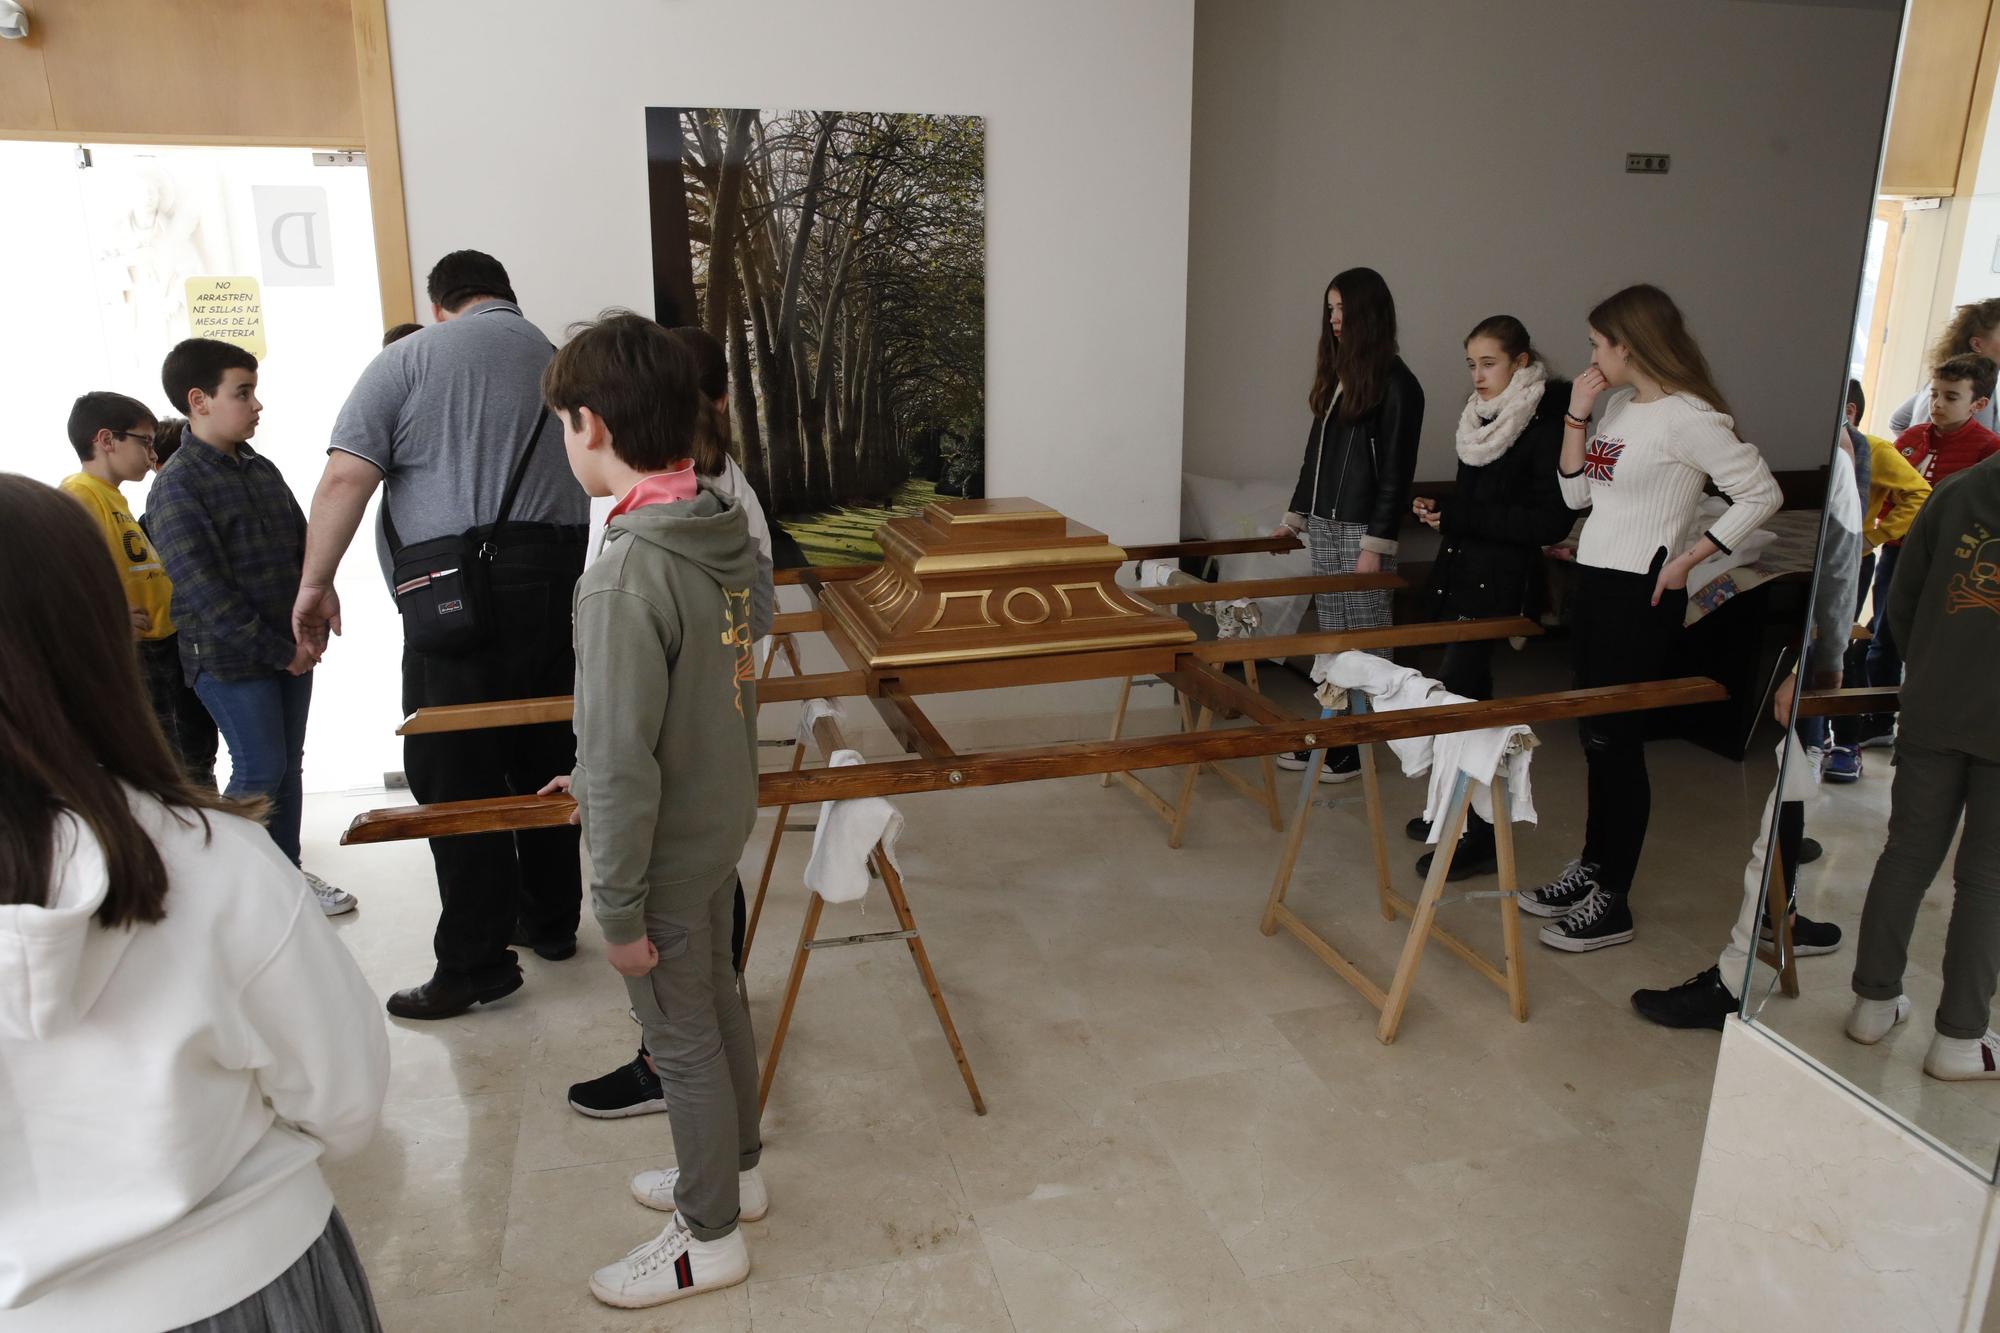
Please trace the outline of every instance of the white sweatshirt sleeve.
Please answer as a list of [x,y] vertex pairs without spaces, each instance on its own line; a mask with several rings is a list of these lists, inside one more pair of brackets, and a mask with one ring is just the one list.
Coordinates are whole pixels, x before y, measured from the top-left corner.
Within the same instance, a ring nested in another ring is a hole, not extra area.
[[297,904],[289,927],[272,953],[244,984],[239,998],[253,1041],[250,1063],[275,1114],[325,1145],[325,1159],[337,1160],[359,1151],[374,1134],[387,1088],[389,1043],[380,1004],[344,944],[320,913],[302,879],[298,880]]
[[1571,510],[1579,510],[1590,508],[1592,504],[1591,484],[1582,469],[1573,474],[1560,471],[1560,462],[1558,462],[1559,473],[1558,480],[1561,495]]
[[1682,398],[1687,412],[1672,434],[1672,450],[1683,463],[1706,474],[1733,503],[1707,531],[1707,535],[1725,550],[1732,550],[1767,521],[1782,505],[1782,493],[1757,448],[1736,436],[1732,419],[1693,399]]

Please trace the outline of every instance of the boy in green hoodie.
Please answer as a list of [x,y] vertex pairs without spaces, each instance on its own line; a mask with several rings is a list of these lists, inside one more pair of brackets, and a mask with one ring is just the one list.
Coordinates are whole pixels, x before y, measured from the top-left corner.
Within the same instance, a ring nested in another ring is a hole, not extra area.
[[737,859],[756,820],[756,703],[748,603],[757,572],[756,549],[741,506],[697,477],[690,459],[702,402],[692,355],[655,322],[624,312],[585,327],[548,364],[543,395],[562,425],[570,467],[589,495],[619,497],[608,519],[604,550],[576,585],[574,609],[576,768],[544,789],[573,792],[592,864],[592,901],[612,966],[622,974],[667,1103],[677,1167],[638,1174],[631,1187],[642,1204],[675,1214],[661,1234],[593,1275],[590,1289],[600,1301],[627,1309],[651,1306],[745,1281],[750,1263],[738,1221],[762,1218],[769,1200],[759,1171],[758,1072],[749,1015],[736,984],[730,942]]

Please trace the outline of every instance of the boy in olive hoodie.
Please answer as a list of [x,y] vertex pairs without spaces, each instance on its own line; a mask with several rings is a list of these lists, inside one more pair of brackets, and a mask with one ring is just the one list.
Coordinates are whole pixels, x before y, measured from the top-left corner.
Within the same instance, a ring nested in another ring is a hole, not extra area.
[[677,1166],[636,1176],[631,1186],[640,1203],[675,1214],[660,1235],[592,1275],[591,1290],[601,1302],[627,1308],[651,1306],[744,1281],[750,1265],[738,1221],[761,1218],[769,1202],[759,1171],[758,1072],[749,1015],[736,984],[730,944],[737,862],[756,815],[756,706],[748,607],[758,561],[743,509],[696,476],[690,456],[702,404],[693,357],[653,321],[623,312],[584,328],[556,355],[543,376],[544,398],[561,420],[570,466],[588,494],[615,496],[602,553],[576,585],[574,610],[576,768],[544,789],[572,791],[593,867],[592,902],[612,966],[622,974],[666,1099]]

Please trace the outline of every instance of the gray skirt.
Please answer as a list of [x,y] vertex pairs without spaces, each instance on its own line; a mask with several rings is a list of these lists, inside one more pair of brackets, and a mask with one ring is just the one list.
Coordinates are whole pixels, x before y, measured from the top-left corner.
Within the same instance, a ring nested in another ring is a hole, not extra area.
[[382,1333],[363,1267],[339,1212],[334,1209],[322,1234],[293,1264],[269,1284],[236,1305],[171,1333]]

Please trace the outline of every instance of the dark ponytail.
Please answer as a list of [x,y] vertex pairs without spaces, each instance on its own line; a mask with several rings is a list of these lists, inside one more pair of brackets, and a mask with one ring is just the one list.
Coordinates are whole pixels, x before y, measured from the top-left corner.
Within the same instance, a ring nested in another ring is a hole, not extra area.
[[721,342],[699,326],[681,326],[669,330],[670,335],[680,341],[694,357],[698,373],[698,387],[703,400],[692,453],[695,470],[701,476],[712,478],[723,475],[732,450],[733,432],[724,402],[729,392],[727,353]]

